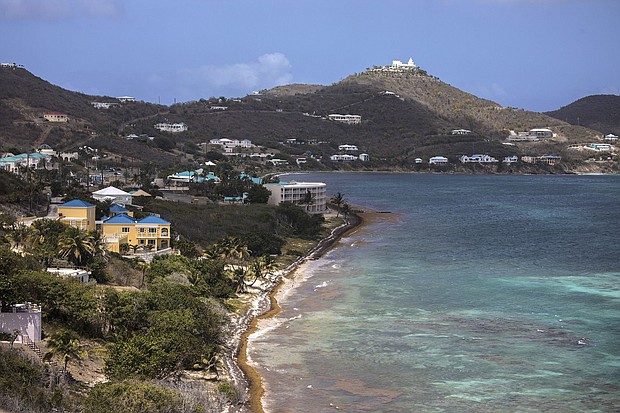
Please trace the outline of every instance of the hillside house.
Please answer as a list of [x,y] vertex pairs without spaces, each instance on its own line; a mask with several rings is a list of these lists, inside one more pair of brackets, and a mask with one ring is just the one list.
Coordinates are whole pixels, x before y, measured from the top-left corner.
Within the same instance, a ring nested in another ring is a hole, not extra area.
[[484,154],[473,154],[472,156],[462,155],[459,159],[461,163],[494,163],[498,162],[498,160],[488,155]]
[[512,155],[514,156],[508,156],[504,157],[503,161],[501,162],[508,164],[510,164],[518,162],[518,156]]
[[129,193],[112,186],[96,191],[92,193],[93,198],[99,201],[109,201],[123,206],[132,204],[132,195]]
[[123,213],[108,218],[102,222],[101,227],[102,236],[109,251],[120,253],[122,244],[135,245],[155,251],[158,251],[170,248],[170,229],[171,223],[157,216],[151,216],[138,220],[133,217]]
[[530,136],[534,136],[541,139],[548,138],[552,138],[553,134],[552,130],[545,128],[534,128],[536,129],[532,129],[528,132]]
[[359,155],[358,159],[363,162],[366,162],[370,160],[370,156],[368,154],[364,153],[363,153]]
[[54,122],[59,123],[68,122],[69,119],[67,115],[63,113],[57,112],[47,112],[43,114],[43,118],[49,122]]
[[443,156],[434,156],[429,159],[429,164],[434,165],[448,164],[448,158]]
[[605,135],[604,139],[607,141],[614,142],[616,142],[618,140],[618,136],[614,134],[610,133],[610,134]]
[[553,155],[547,155],[537,156],[527,155],[521,157],[521,161],[532,164],[539,164],[554,165],[558,164],[561,160],[561,156]]
[[154,128],[164,132],[176,133],[180,133],[188,130],[188,129],[187,125],[183,122],[171,123],[166,122],[162,123],[158,123],[154,125]]
[[91,102],[91,104],[94,108],[99,109],[108,109],[111,107],[120,105],[118,104],[120,103],[112,102]]
[[329,121],[334,121],[347,124],[361,124],[362,119],[360,115],[354,115],[346,114],[348,115],[335,114],[331,114],[327,117]]
[[358,157],[353,155],[347,154],[335,154],[330,156],[330,160],[338,162],[346,162],[353,161],[358,159]]
[[53,274],[61,278],[74,280],[83,283],[89,283],[90,279],[91,272],[83,269],[75,268],[57,268],[47,268],[46,272]]
[[0,310],[0,332],[12,334],[17,330],[19,334],[14,342],[23,343],[29,340],[36,342],[41,341],[41,306],[28,302],[25,303],[8,305],[3,304]]
[[247,139],[238,140],[236,139],[220,138],[210,139],[209,144],[212,145],[222,146],[221,147],[224,153],[233,153],[237,148],[241,148],[246,149],[256,146],[252,144],[251,140]]
[[358,151],[358,147],[356,145],[344,144],[345,145],[340,145],[338,146],[338,150],[343,151]]
[[67,225],[73,227],[88,231],[95,230],[96,228],[96,224],[95,219],[96,209],[95,205],[89,203],[84,201],[75,199],[58,205],[58,215],[60,220]]
[[[327,208],[326,184],[319,182],[300,182],[293,181],[289,182],[271,183],[263,185],[269,190],[271,194],[267,204],[277,205],[283,202],[289,202],[304,207],[308,213],[318,214],[322,214],[326,212]],[[309,191],[312,197],[312,202],[308,205],[300,205],[306,196]]]
[[122,103],[134,102],[136,101],[135,97],[127,96],[122,96],[115,99],[119,100]]
[[472,133],[470,130],[464,129],[455,129],[451,131],[451,135],[468,135]]
[[33,153],[25,153],[17,155],[7,156],[0,158],[0,169],[16,174],[22,174],[24,168],[29,168],[36,169],[45,167],[46,163],[50,158],[50,156],[42,153],[35,152]]

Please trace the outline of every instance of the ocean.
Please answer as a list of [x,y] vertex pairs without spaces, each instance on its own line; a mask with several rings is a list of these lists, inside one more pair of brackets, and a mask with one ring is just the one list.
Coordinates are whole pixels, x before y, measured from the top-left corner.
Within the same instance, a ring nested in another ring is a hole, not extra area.
[[283,311],[274,318],[261,320],[249,340],[249,360],[264,380],[263,408],[268,412],[489,412],[620,412],[620,176],[574,176],[446,175],[394,173],[313,173],[290,176],[285,179],[327,182],[329,195],[340,191],[350,203],[383,212],[375,222],[348,235],[320,260],[310,261],[278,295]]

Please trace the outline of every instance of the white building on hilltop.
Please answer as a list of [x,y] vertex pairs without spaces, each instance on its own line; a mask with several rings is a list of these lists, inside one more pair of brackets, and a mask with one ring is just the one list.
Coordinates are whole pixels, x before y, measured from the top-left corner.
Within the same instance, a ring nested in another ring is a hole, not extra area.
[[[321,182],[300,182],[293,181],[289,182],[285,182],[265,184],[264,186],[269,190],[271,194],[267,204],[277,205],[283,202],[290,202],[304,208],[308,213],[319,214],[325,213],[327,209],[326,204],[327,200],[326,191],[326,184]],[[303,204],[304,200],[308,197],[307,193],[310,193],[310,204]]]
[[412,59],[413,58],[410,58],[407,63],[402,63],[402,61],[398,60],[393,60],[391,65],[390,67],[398,69],[413,69],[417,68]]

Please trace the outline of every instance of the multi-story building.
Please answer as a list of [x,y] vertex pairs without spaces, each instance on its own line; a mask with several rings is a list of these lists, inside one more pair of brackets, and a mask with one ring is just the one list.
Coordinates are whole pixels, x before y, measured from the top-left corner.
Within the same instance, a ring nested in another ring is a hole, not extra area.
[[[293,181],[289,182],[285,182],[266,184],[264,186],[269,190],[271,194],[269,198],[268,203],[273,205],[277,205],[283,202],[289,202],[304,207],[308,213],[325,213],[327,209],[326,205],[327,201],[326,188],[326,184],[319,182],[300,182]],[[310,193],[310,203],[304,204],[308,197],[307,193]]]
[[151,216],[138,220],[126,214],[117,214],[103,221],[101,227],[102,235],[109,251],[120,253],[122,244],[135,245],[143,248],[148,247],[153,251],[157,251],[170,248],[170,229],[171,223],[157,216]]
[[22,173],[23,168],[40,168],[44,166],[46,162],[50,159],[49,155],[36,152],[32,153],[26,153],[0,158],[0,169],[16,174]]
[[77,228],[88,231],[96,229],[95,215],[96,211],[95,205],[89,203],[81,200],[76,199],[62,204],[58,206],[58,215],[60,220],[67,225]]

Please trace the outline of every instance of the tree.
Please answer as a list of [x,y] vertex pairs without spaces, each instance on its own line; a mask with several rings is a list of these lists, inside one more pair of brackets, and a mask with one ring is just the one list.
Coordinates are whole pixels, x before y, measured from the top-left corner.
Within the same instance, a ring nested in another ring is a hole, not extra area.
[[60,257],[66,259],[76,265],[85,265],[91,261],[95,252],[95,248],[94,241],[91,234],[77,228],[69,227],[65,231],[59,238],[58,243],[58,252]]
[[86,353],[82,347],[78,335],[73,331],[62,328],[56,331],[50,338],[48,342],[48,346],[51,350],[45,354],[44,359],[49,360],[54,356],[60,356],[62,360],[64,371],[66,372],[69,361],[74,360],[79,360],[85,357]]
[[275,261],[271,257],[267,256],[261,256],[252,262],[249,268],[250,274],[254,276],[251,286],[259,279],[265,279],[274,272],[277,267]]
[[339,215],[341,206],[344,202],[344,194],[337,192],[331,200],[332,202],[336,207],[337,213],[337,218]]
[[349,215],[351,211],[351,208],[349,204],[348,203],[344,203],[342,206],[342,211],[344,219],[347,220]]
[[315,199],[314,195],[312,194],[310,190],[307,190],[307,191],[304,195],[298,202],[301,205],[305,205],[305,211],[307,212],[309,207],[314,203]]
[[248,190],[248,202],[253,204],[254,203],[267,203],[271,193],[267,188],[261,185],[253,184]]

